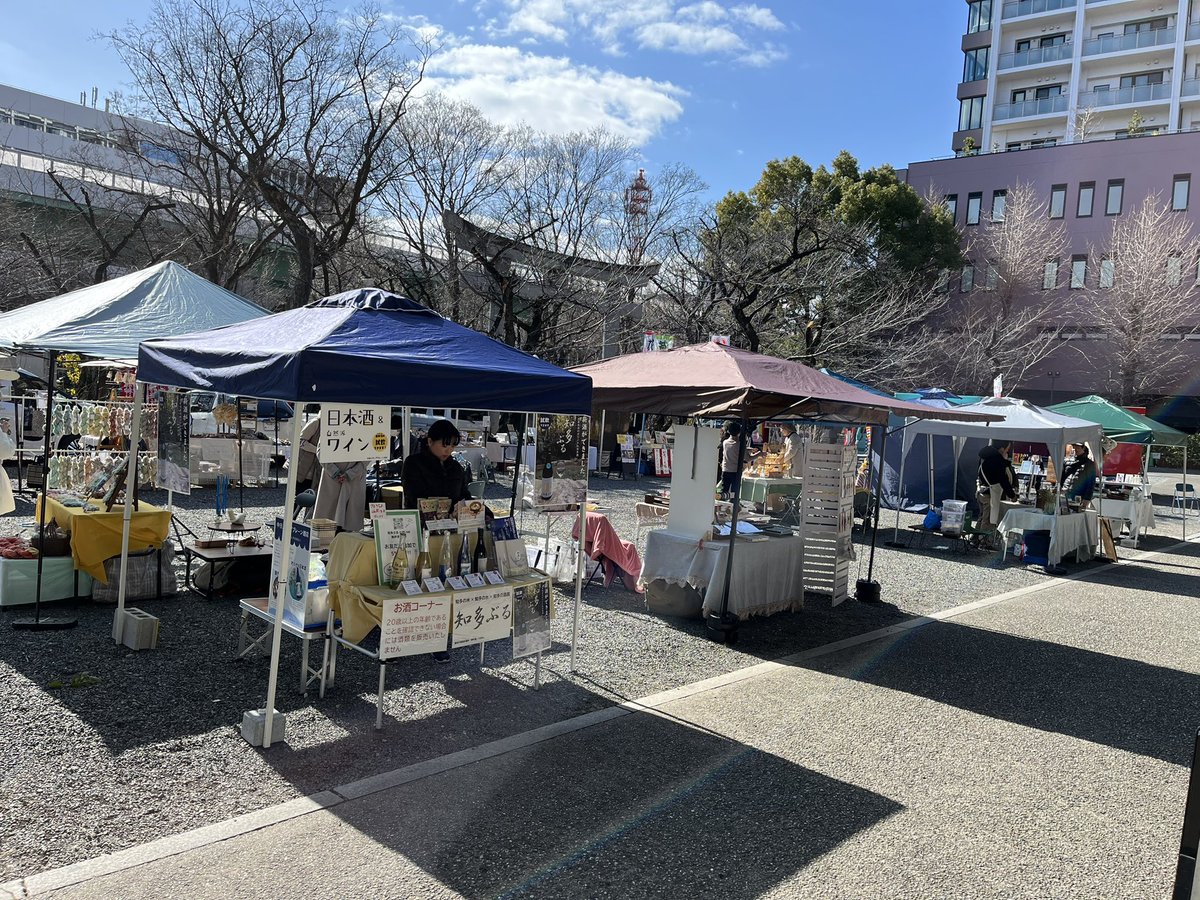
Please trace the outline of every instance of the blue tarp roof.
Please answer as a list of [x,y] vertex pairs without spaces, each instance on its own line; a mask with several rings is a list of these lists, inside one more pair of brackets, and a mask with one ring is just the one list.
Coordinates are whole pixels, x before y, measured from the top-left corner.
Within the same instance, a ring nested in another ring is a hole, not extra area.
[[138,372],[139,381],[247,396],[299,402],[365,403],[398,406],[439,407],[590,415],[592,379],[555,366],[449,320],[410,299],[376,289],[362,289],[324,298],[300,308],[221,328],[171,338],[146,341],[140,345]]

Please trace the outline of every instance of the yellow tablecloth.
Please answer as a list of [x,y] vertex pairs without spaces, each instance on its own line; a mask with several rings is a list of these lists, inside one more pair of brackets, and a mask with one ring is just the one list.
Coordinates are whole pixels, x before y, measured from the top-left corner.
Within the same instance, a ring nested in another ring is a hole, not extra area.
[[[114,507],[113,511],[85,512],[83,508],[65,506],[52,496],[46,501],[50,519],[71,533],[71,547],[75,568],[88,573],[94,579],[107,584],[104,564],[105,559],[120,555],[124,512],[122,507]],[[131,552],[161,547],[168,535],[171,519],[170,511],[159,508],[142,501],[131,516],[129,546]],[[39,522],[42,518],[41,497],[35,513]]]

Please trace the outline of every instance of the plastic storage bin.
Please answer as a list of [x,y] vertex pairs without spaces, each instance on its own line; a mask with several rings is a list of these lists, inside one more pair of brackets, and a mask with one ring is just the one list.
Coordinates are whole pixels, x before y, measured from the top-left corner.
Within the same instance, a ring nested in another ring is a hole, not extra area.
[[942,505],[941,528],[943,534],[960,534],[963,529],[967,505],[965,501],[951,500],[944,500]]

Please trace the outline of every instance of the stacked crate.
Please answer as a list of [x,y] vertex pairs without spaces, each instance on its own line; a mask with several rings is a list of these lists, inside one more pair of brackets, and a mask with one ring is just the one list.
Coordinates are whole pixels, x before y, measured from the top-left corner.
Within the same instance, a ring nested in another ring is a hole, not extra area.
[[809,440],[804,446],[802,455],[801,534],[803,541],[805,588],[814,592],[830,594],[835,606],[849,595],[849,565],[852,554],[853,503],[856,451],[853,445],[815,443]]

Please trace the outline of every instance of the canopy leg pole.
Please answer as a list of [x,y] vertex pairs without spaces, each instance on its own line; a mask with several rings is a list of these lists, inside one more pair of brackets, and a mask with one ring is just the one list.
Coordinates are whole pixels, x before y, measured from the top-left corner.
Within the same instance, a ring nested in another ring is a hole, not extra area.
[[[901,455],[901,459],[898,471],[895,495],[896,511],[894,530],[891,546],[900,546],[898,539],[898,532],[902,502],[904,494],[903,481],[905,462],[906,456],[903,437],[902,436]],[[885,467],[883,458],[881,454],[881,485],[882,483],[882,473]]]
[[1185,442],[1183,453],[1183,468],[1184,486],[1182,507],[1183,515],[1182,538],[1185,542],[1187,538],[1188,493],[1187,488],[1187,445]]
[[[281,644],[283,614],[291,562],[291,546],[293,519],[292,512],[295,503],[297,467],[289,467],[284,504],[281,563],[277,582],[271,586],[275,604],[269,676],[264,716],[263,748],[269,748],[271,744]],[[291,447],[296,448],[300,446],[302,427],[301,416],[293,416]]]
[[605,470],[607,466],[604,460],[604,445],[605,421],[606,411],[602,409],[599,434],[597,448],[597,462],[596,471],[599,472]]
[[238,453],[239,508],[244,513],[244,485],[243,462],[242,409],[241,405],[242,401],[241,397],[235,398],[235,407],[237,415],[237,419],[235,425],[236,429]]
[[129,437],[127,441],[127,460],[126,493],[122,525],[121,554],[119,573],[118,600],[112,627],[112,637],[116,643],[120,643],[122,639],[123,616],[126,596],[130,529],[135,493],[135,480],[137,476],[138,444],[143,403],[143,385],[135,380],[134,391],[134,398]]
[[735,642],[738,623],[738,616],[729,614],[730,589],[740,507],[740,493],[747,435],[748,421],[744,415],[741,420],[741,428],[738,438],[738,447],[735,485],[732,499],[733,505],[730,524],[730,536],[723,582],[723,590],[720,614],[710,613],[707,622],[710,638],[728,644]]
[[[41,513],[38,532],[38,557],[36,569],[35,615],[31,618],[21,618],[13,620],[13,629],[18,630],[56,630],[74,627],[78,621],[72,617],[40,617],[40,607],[43,583],[44,538],[48,512],[47,505],[49,476],[52,450],[51,443],[54,386],[56,379],[56,351],[48,351],[48,383],[44,435],[43,472],[39,506]],[[23,421],[19,423],[18,431],[23,430]]]
[[927,434],[927,441],[928,486],[929,496],[929,506],[931,510],[935,507],[934,479],[933,439],[933,434]]
[[[587,485],[587,469],[585,464],[585,490],[578,517],[578,541],[576,563],[575,590],[571,645],[570,668],[571,673],[576,673],[577,643],[580,626],[584,567],[584,545],[586,537]],[[590,433],[590,426],[586,432]]]
[[517,443],[517,452],[513,468],[513,478],[509,517],[515,515],[520,472],[523,458],[524,443],[528,425],[528,414],[521,414],[521,429]]
[[[872,531],[867,578],[869,584],[873,579],[873,569],[879,524],[879,505],[877,500],[875,506],[875,513]],[[883,425],[880,443],[880,456],[882,460],[886,446],[887,426]],[[883,468],[881,464],[878,479],[878,491],[881,495],[883,484]]]

